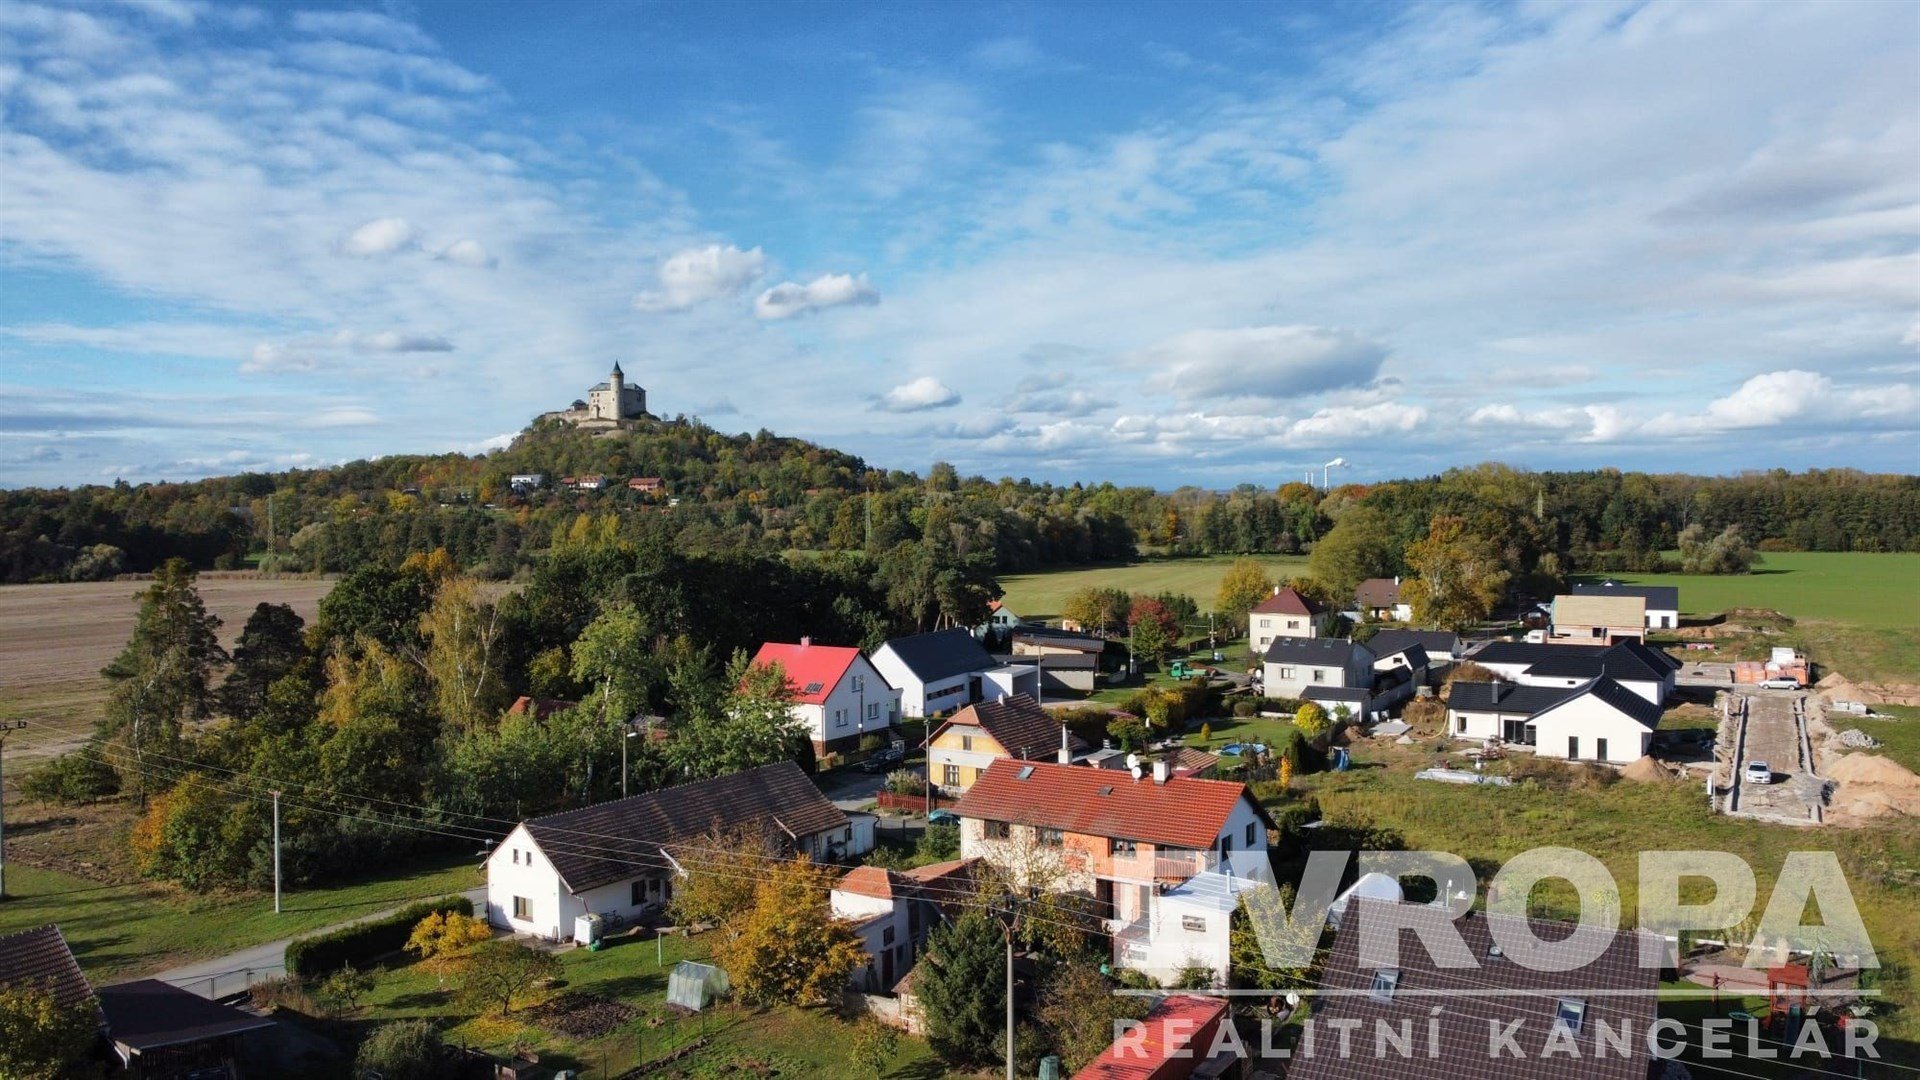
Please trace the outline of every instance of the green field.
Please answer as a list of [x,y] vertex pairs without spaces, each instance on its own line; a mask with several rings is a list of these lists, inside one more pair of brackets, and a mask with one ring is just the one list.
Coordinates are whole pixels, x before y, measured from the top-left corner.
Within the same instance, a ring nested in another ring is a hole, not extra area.
[[[1237,557],[1221,556],[1144,561],[1134,563],[1002,576],[999,582],[1005,590],[1004,602],[1025,620],[1056,617],[1067,595],[1084,587],[1108,587],[1130,592],[1156,593],[1166,591],[1191,595],[1203,611],[1212,607],[1221,577]],[[1276,580],[1307,574],[1305,556],[1262,555],[1256,557]]]
[[7,899],[0,903],[0,935],[57,923],[89,977],[97,982],[130,977],[253,946],[390,909],[415,899],[436,897],[472,889],[483,883],[474,860],[463,855],[436,860],[379,880],[285,893],[282,914],[274,914],[271,894],[198,895],[157,883],[105,885],[68,874],[13,864],[6,868]]

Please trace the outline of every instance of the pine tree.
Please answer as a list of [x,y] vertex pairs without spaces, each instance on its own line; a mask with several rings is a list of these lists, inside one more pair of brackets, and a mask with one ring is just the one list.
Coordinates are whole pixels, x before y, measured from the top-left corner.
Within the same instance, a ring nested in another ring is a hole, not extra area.
[[213,695],[210,685],[215,668],[227,659],[216,637],[220,619],[208,613],[195,587],[195,572],[183,559],[170,559],[156,571],[151,586],[140,594],[141,604],[133,634],[121,654],[102,671],[114,683],[100,732],[102,738],[133,759],[130,766],[121,770],[123,789],[139,794],[143,807],[148,793],[145,764],[148,752],[170,754],[177,750],[185,724],[210,716]]
[[926,1017],[928,1042],[944,1057],[957,1062],[986,1061],[996,1038],[1003,1037],[1005,1022],[1005,941],[1002,929],[979,909],[970,909],[958,919],[935,929],[929,939],[925,958],[916,970],[914,988]]

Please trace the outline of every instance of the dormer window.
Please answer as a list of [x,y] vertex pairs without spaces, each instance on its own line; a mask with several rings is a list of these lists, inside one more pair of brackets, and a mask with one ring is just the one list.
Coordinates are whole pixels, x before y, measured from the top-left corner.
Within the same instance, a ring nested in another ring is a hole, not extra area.
[[1391,1003],[1401,977],[1401,972],[1396,969],[1379,969],[1374,974],[1369,992],[1370,1000],[1381,1003]]
[[1586,1005],[1583,1000],[1562,998],[1558,1001],[1554,1023],[1556,1028],[1566,1030],[1569,1034],[1577,1036],[1581,1033]]

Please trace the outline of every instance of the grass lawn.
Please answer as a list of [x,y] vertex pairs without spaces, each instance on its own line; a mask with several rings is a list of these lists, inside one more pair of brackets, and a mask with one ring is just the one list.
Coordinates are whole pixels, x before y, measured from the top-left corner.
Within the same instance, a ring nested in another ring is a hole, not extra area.
[[[1146,561],[1002,576],[999,581],[1005,591],[1004,602],[1025,620],[1057,617],[1067,595],[1084,587],[1109,587],[1131,592],[1157,593],[1168,591],[1192,596],[1203,612],[1212,607],[1222,575],[1238,556],[1215,556]],[[1305,556],[1254,555],[1277,580],[1306,574],[1307,561]]]
[[1784,637],[1808,652],[1818,663],[1858,680],[1914,681],[1920,670],[1920,553],[1765,553],[1752,574],[1730,576],[1622,574],[1613,577],[1627,583],[1678,586],[1683,614],[1709,615],[1740,607],[1774,609],[1798,622]]
[[123,979],[260,944],[389,909],[413,900],[461,892],[479,886],[483,881],[474,860],[463,854],[426,862],[390,877],[328,888],[293,891],[283,896],[283,914],[274,914],[271,894],[198,895],[157,883],[106,885],[56,871],[9,864],[5,875],[9,898],[0,904],[0,934],[58,923],[86,973],[95,981]]
[[[341,1044],[350,1045],[379,1021],[424,1018],[444,1025],[448,1041],[503,1054],[521,1043],[539,1050],[543,1064],[578,1069],[587,1080],[612,1077],[706,1037],[711,1044],[675,1064],[681,1075],[855,1076],[861,1072],[848,1056],[853,1028],[827,1010],[778,1007],[763,1009],[724,1004],[697,1016],[678,1015],[664,1005],[668,976],[678,960],[705,958],[705,939],[667,936],[660,942],[623,937],[598,953],[575,949],[560,954],[564,972],[559,993],[588,993],[618,1001],[638,1010],[639,1014],[611,1034],[592,1040],[572,1039],[534,1026],[524,1005],[510,1017],[479,1016],[441,987],[440,977],[422,965],[406,965],[381,975],[361,1012],[343,1025]],[[923,1041],[903,1034],[888,1076],[938,1077],[946,1072]]]
[[1900,718],[1888,719],[1853,717],[1837,713],[1828,713],[1828,721],[1837,729],[1857,729],[1880,741],[1883,746],[1872,752],[1891,758],[1913,771],[1920,772],[1920,708],[1893,706],[1877,706],[1876,711],[1890,714]]

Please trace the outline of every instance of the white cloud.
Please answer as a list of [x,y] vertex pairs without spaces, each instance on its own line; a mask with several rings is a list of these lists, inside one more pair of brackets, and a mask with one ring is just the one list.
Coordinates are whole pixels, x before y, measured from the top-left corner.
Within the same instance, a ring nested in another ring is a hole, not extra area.
[[250,374],[313,371],[317,366],[317,360],[312,354],[283,345],[263,342],[253,348],[248,359],[240,367],[240,372]]
[[760,247],[745,251],[733,246],[710,245],[678,252],[663,262],[658,271],[659,289],[640,292],[633,297],[633,307],[644,312],[680,312],[709,301],[737,294],[764,274],[766,259]]
[[846,305],[871,305],[879,303],[879,292],[868,283],[867,275],[825,274],[807,283],[783,282],[762,293],[755,301],[755,313],[763,320],[780,320],[828,308]]
[[313,428],[333,428],[366,426],[376,424],[379,419],[378,415],[368,408],[351,406],[338,406],[317,411],[303,421],[303,426]]
[[1285,439],[1288,445],[1306,447],[1339,445],[1394,434],[1407,434],[1416,430],[1427,420],[1428,412],[1425,407],[1398,402],[1381,402],[1363,406],[1334,406],[1322,409],[1288,426]]
[[349,335],[348,340],[351,347],[361,351],[399,353],[430,352],[452,352],[455,347],[451,341],[438,335],[411,333],[389,330],[367,335]]
[[1377,377],[1387,354],[1385,348],[1348,330],[1300,325],[1275,325],[1226,330],[1195,330],[1167,339],[1141,353],[1137,361],[1154,369],[1154,382],[1186,401],[1240,397],[1278,399],[1366,385]]
[[414,25],[376,12],[357,11],[301,11],[294,14],[292,24],[297,31],[320,36],[354,38],[398,49],[432,49],[432,39]]
[[363,224],[342,238],[337,247],[341,254],[361,258],[389,255],[414,246],[418,240],[415,229],[406,219],[398,217],[383,217]]
[[1832,390],[1832,379],[1818,373],[1801,370],[1786,370],[1753,376],[1731,394],[1709,403],[1701,420],[1705,426],[1721,431],[1745,428],[1771,427],[1806,413]]
[[497,265],[497,260],[477,241],[470,239],[462,239],[454,242],[439,251],[436,256],[440,260],[464,266],[478,268],[491,268]]
[[903,413],[923,411],[950,407],[961,402],[961,395],[932,376],[922,376],[903,384],[893,387],[880,398],[877,404],[884,411]]

